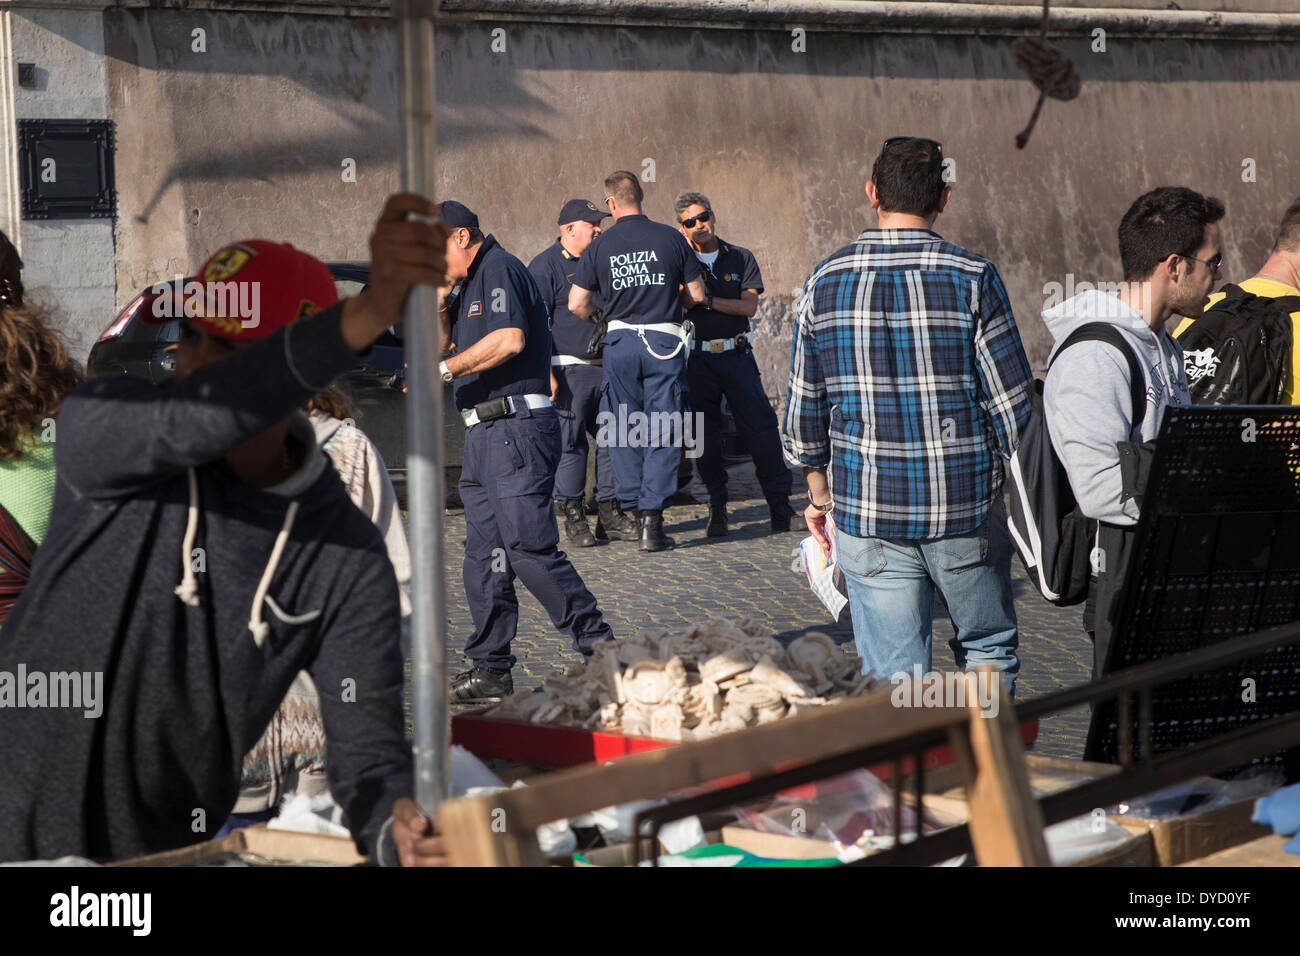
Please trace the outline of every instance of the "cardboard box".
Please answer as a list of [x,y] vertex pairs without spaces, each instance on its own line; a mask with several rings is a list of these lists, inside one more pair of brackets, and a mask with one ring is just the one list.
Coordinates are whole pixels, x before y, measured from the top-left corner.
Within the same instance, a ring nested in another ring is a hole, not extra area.
[[1283,845],[1289,841],[1287,837],[1270,835],[1199,858],[1177,864],[1184,867],[1300,867],[1300,855],[1288,853],[1283,850]]
[[1134,833],[1150,833],[1159,866],[1176,866],[1269,835],[1270,829],[1250,821],[1256,798],[1253,797],[1200,813],[1194,813],[1163,820],[1153,820],[1123,816],[1111,816],[1112,820]]
[[265,824],[236,830],[222,838],[166,852],[114,862],[110,866],[184,866],[209,864],[231,854],[247,853],[278,861],[341,865],[356,865],[368,861],[358,853],[352,840],[334,836],[268,829]]

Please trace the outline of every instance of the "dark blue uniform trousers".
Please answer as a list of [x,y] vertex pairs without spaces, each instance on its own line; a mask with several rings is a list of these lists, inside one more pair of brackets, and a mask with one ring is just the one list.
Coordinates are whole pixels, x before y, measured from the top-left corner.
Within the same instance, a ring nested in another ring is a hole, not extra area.
[[[651,355],[635,330],[620,329],[608,335],[603,353],[604,383],[601,406],[606,426],[597,437],[608,444],[616,495],[625,508],[652,511],[665,509],[677,491],[677,472],[680,463],[687,411],[684,396],[685,349],[679,349],[673,358],[664,360]],[[659,355],[671,354],[681,340],[667,333],[647,331],[644,336]],[[676,434],[665,435],[665,426],[675,412]]]
[[[555,403],[562,430],[562,452],[555,478],[555,498],[560,501],[585,498],[589,444],[587,434],[598,435],[598,417],[603,379],[602,366],[575,364],[552,367],[558,386]],[[616,497],[608,447],[597,444],[595,468],[596,494],[597,501],[611,501]]]
[[467,532],[463,573],[465,592],[476,629],[464,651],[477,667],[506,672],[516,661],[509,648],[517,629],[518,605],[514,582],[517,576],[543,606],[558,629],[571,636],[576,650],[589,655],[592,643],[614,637],[603,619],[596,601],[566,556],[558,550],[559,532],[551,502],[555,469],[560,458],[561,432],[558,416],[552,409],[522,410],[515,416],[482,423],[467,430],[459,489],[465,509]]
[[783,456],[776,415],[764,392],[759,371],[752,353],[735,349],[721,353],[692,352],[687,374],[691,408],[703,415],[704,432],[702,450],[696,462],[697,471],[711,502],[727,502],[727,475],[723,464],[721,404],[724,395],[739,432],[745,439],[755,466],[756,475],[767,498],[788,499],[792,492],[792,478]]

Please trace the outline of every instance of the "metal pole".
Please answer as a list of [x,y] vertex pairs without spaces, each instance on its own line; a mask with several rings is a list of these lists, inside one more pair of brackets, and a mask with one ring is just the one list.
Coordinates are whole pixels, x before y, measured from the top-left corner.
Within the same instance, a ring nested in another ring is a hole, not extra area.
[[[407,366],[407,483],[412,564],[412,620],[415,800],[431,819],[450,791],[446,648],[446,622],[442,522],[445,501],[442,426],[442,384],[438,370],[436,289],[426,286],[414,287],[406,303],[403,333]],[[434,198],[436,145],[434,17],[438,0],[395,0],[393,9],[400,37],[403,165],[403,190]]]

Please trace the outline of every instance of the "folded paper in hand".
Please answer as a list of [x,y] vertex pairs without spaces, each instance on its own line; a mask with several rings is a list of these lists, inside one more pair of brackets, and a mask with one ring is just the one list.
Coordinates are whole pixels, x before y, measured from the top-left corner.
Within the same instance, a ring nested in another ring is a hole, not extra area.
[[826,533],[831,545],[831,553],[828,559],[817,542],[811,535],[803,539],[799,547],[793,554],[792,571],[805,573],[811,588],[832,615],[833,619],[838,620],[841,612],[847,602],[842,572],[837,568],[834,529],[829,519],[826,524]]

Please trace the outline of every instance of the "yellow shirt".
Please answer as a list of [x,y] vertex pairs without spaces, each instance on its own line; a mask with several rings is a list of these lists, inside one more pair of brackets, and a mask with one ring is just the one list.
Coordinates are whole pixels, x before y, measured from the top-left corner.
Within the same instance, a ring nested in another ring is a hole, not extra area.
[[[1293,352],[1290,363],[1288,378],[1285,384],[1281,403],[1285,405],[1296,405],[1295,397],[1297,372],[1300,367],[1300,311],[1291,312],[1292,324]],[[1300,296],[1300,290],[1280,281],[1260,276],[1256,276],[1239,283],[1241,290],[1264,297]],[[1193,319],[1184,319],[1174,332],[1175,338],[1180,338],[1193,322]],[[1223,292],[1216,292],[1211,295],[1206,306],[1207,309],[1225,297]]]

